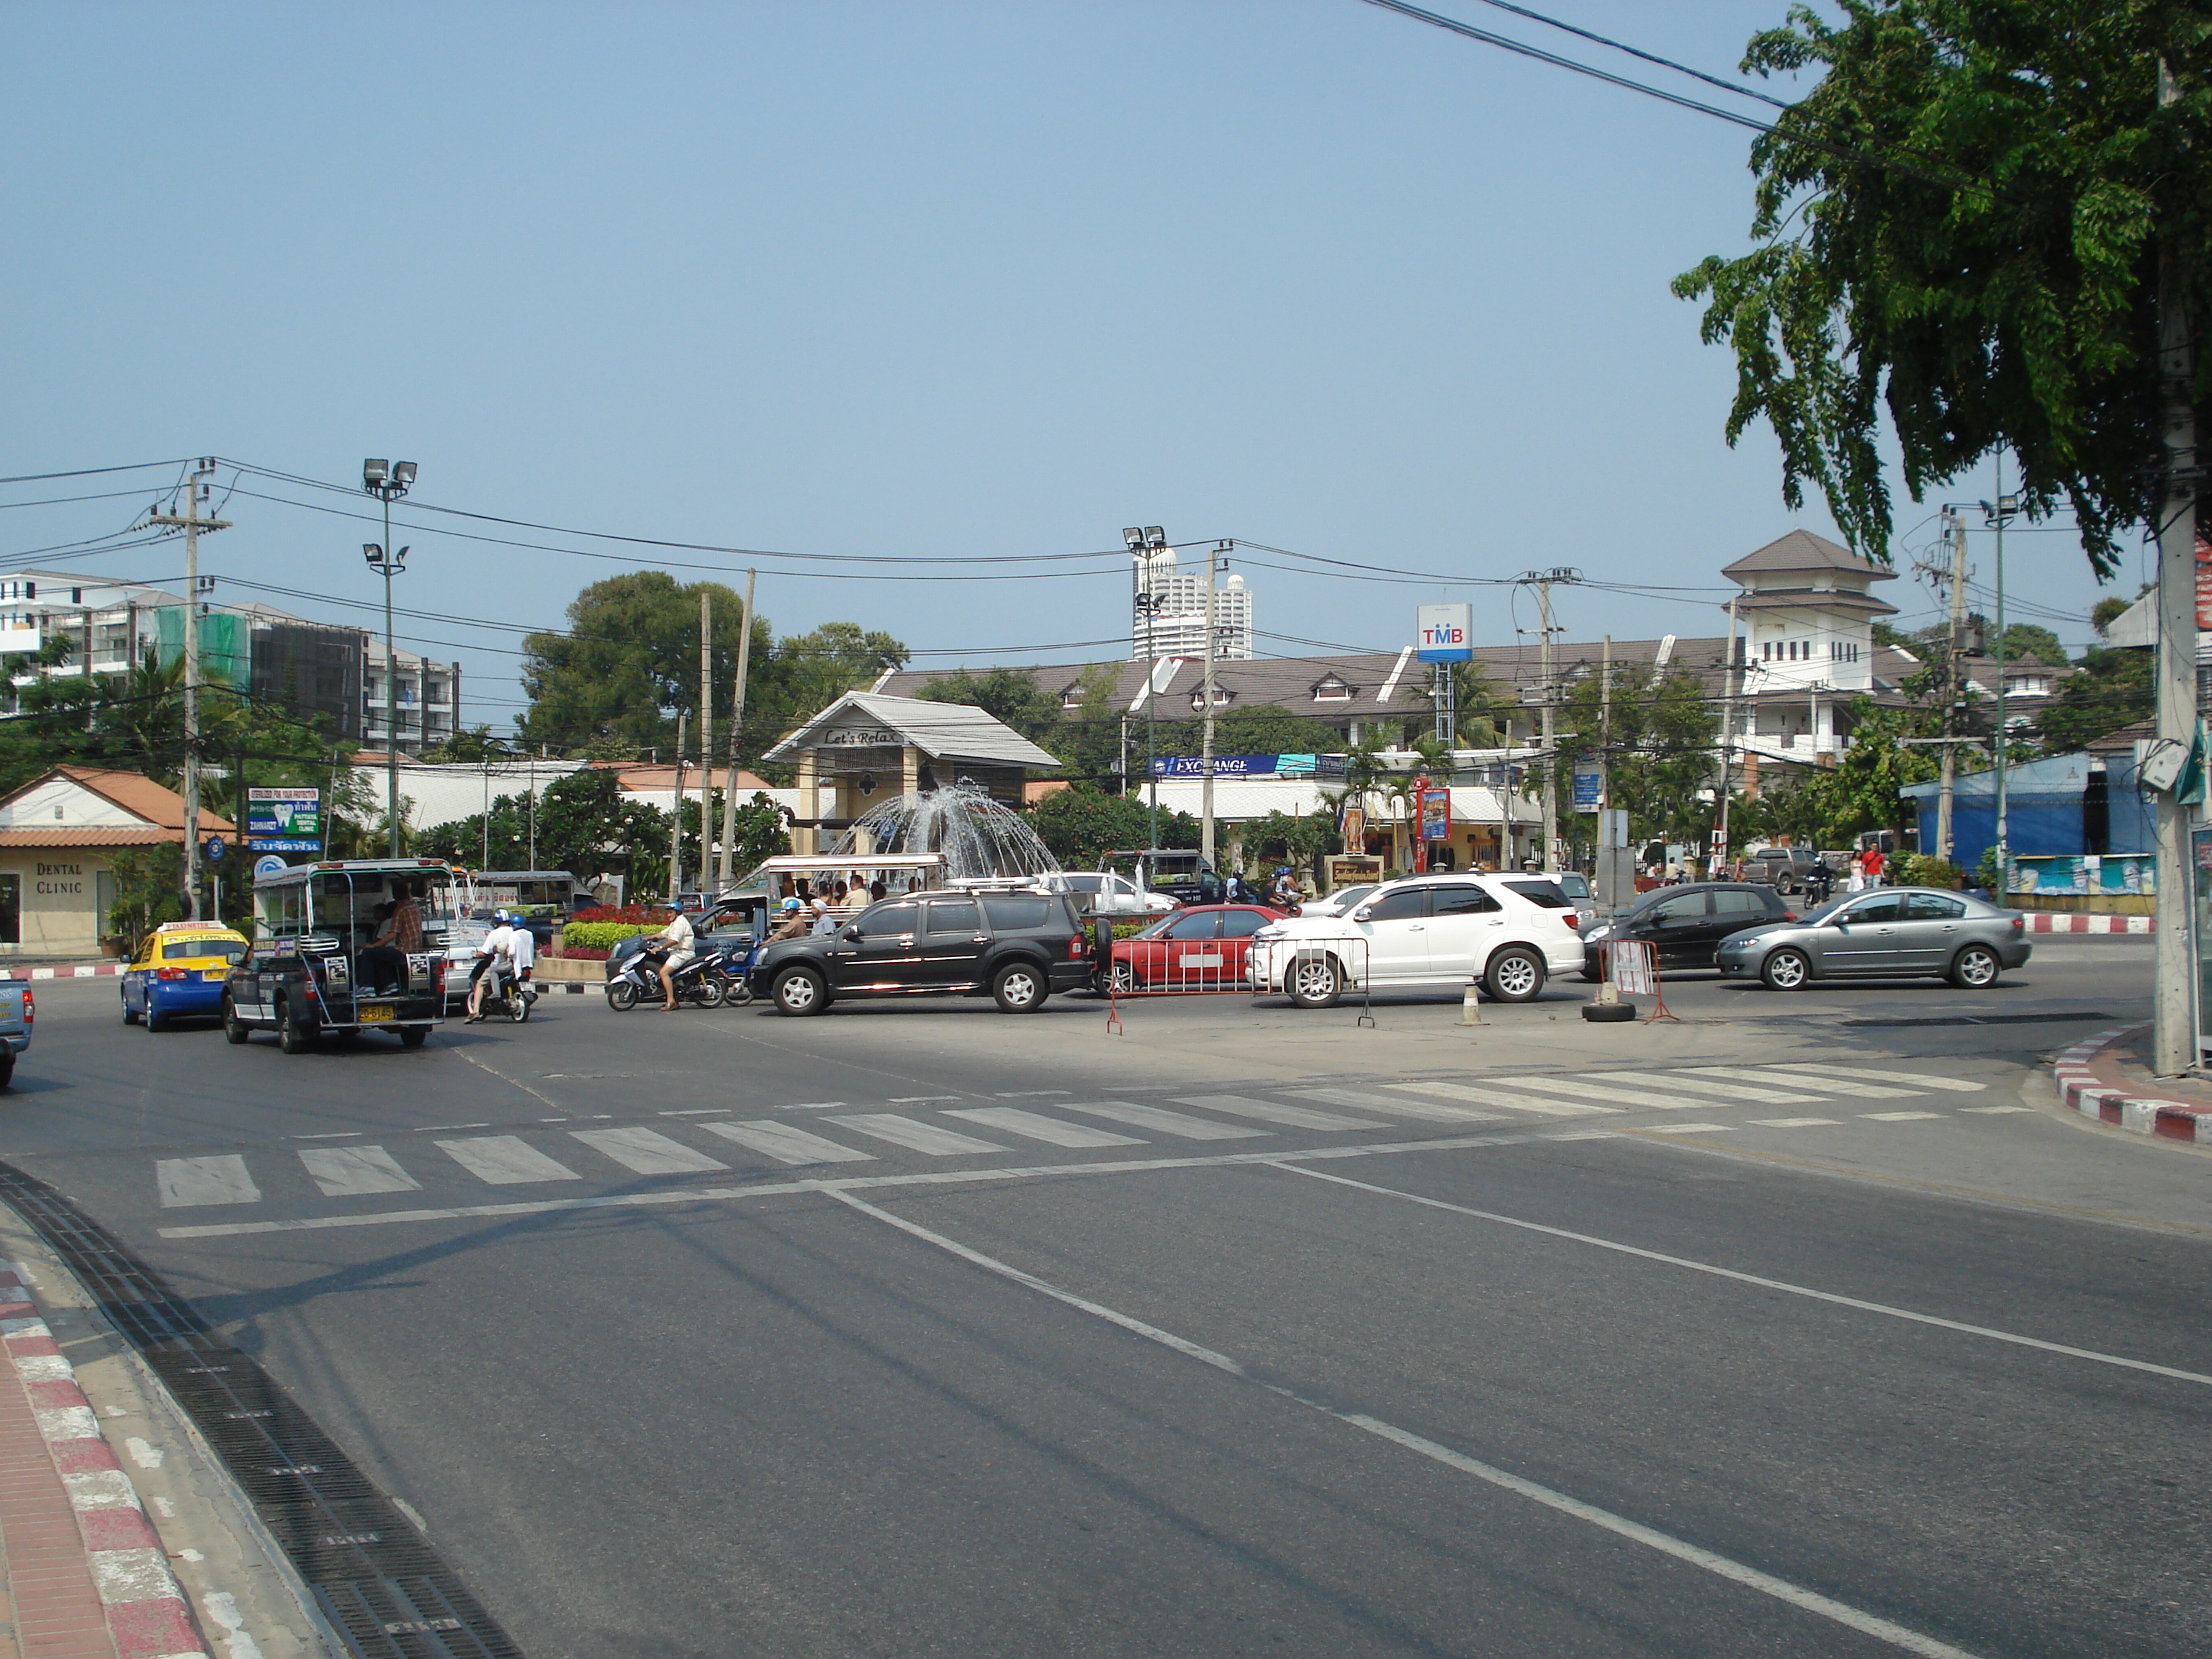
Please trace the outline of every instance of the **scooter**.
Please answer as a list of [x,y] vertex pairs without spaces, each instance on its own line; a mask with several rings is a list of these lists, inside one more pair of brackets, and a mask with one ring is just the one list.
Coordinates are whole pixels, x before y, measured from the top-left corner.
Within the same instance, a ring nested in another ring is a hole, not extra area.
[[[609,1006],[618,1012],[628,1012],[644,1000],[662,1000],[663,992],[659,975],[665,951],[647,950],[635,953],[605,984]],[[725,1000],[726,987],[721,968],[726,952],[708,950],[675,973],[674,984],[678,1002],[708,1008],[720,1007]]]
[[533,983],[507,975],[500,981],[504,988],[497,991],[487,991],[480,1005],[481,1018],[487,1020],[503,1016],[515,1025],[526,1023],[539,994]]

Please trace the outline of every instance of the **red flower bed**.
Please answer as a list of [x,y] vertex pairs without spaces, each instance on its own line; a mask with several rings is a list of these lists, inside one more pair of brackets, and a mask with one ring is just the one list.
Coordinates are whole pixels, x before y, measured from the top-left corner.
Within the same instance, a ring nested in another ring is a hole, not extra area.
[[617,907],[599,906],[580,909],[568,919],[574,921],[658,925],[665,921],[665,910],[655,911],[637,904]]

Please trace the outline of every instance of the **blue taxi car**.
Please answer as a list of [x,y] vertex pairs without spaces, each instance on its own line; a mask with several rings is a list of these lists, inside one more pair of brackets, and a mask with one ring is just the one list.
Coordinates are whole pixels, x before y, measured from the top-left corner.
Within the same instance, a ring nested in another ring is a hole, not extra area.
[[173,1017],[219,1016],[225,982],[231,965],[246,957],[251,945],[243,935],[218,923],[180,921],[163,924],[144,938],[120,979],[123,1016],[126,1024],[144,1023],[149,1030],[161,1031]]

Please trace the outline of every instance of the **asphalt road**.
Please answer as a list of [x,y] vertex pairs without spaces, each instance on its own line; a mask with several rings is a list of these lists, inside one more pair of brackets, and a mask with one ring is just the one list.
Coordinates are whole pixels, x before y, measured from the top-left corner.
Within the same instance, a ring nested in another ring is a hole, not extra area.
[[1372,1026],[1233,997],[1124,1005],[1062,999],[1022,1019],[968,1002],[860,1008],[799,1022],[757,1010],[615,1016],[592,997],[548,999],[528,1028],[451,1026],[415,1054],[377,1042],[295,1059],[203,1029],[151,1035],[120,1024],[112,981],[40,986],[38,1042],[0,1103],[0,1156],[70,1192],[266,1363],[437,1542],[530,1655],[2195,1655],[2212,1648],[2208,1518],[2212,1156],[2101,1133],[2047,1111],[2039,1056],[2148,1008],[2148,939],[2055,940],[1992,992],[1854,985],[1784,996],[1689,977],[1667,989],[1680,1025],[1585,1026],[1578,982],[1468,1029],[1449,999],[1385,1000]]

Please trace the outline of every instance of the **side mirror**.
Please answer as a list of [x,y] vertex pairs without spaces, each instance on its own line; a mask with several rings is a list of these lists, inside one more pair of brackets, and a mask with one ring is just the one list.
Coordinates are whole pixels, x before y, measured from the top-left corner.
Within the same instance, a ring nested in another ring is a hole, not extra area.
[[840,930],[838,937],[846,942],[858,942],[862,937],[861,930],[857,924],[850,924]]
[[1372,907],[1363,905],[1352,913],[1352,920],[1358,921],[1367,921],[1372,918]]

